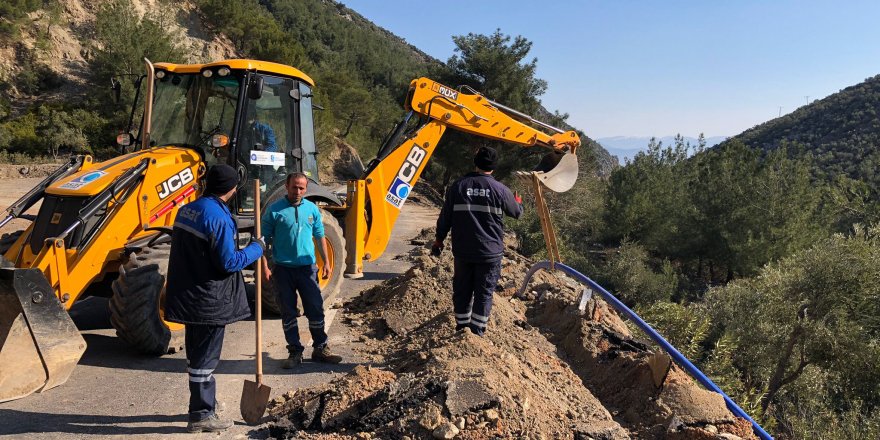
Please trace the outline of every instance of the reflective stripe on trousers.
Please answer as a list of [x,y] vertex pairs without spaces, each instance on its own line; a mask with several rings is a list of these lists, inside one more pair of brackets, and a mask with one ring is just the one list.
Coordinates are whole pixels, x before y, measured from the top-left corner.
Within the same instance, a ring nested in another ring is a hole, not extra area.
[[453,281],[453,297],[454,313],[456,317],[457,329],[467,326],[477,335],[482,335],[486,330],[492,306],[493,295],[500,275],[501,261],[490,263],[472,263],[463,261],[455,258]]
[[213,374],[219,363],[225,332],[225,326],[210,326],[189,325],[185,326],[185,340],[190,397],[189,402],[189,421],[200,421],[214,414],[216,403],[216,382]]

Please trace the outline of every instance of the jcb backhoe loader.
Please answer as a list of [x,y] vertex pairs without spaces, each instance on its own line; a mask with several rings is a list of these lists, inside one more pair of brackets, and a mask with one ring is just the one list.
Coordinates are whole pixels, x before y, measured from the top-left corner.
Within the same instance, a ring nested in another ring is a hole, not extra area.
[[[261,179],[261,199],[266,205],[285,195],[284,177],[297,170],[316,181],[318,172],[312,114],[312,78],[293,67],[252,60],[229,60],[199,65],[155,64],[145,61],[143,119],[136,136],[126,132],[117,139],[125,154],[98,164],[88,156],[74,157],[10,207],[0,228],[14,218],[30,218],[29,228],[6,235],[0,242],[0,345],[0,403],[64,384],[87,346],[67,312],[78,299],[101,292],[93,287],[112,279],[110,317],[119,337],[144,353],[165,354],[181,347],[182,326],[163,320],[164,287],[173,221],[179,207],[201,195],[206,168],[217,163],[229,163],[239,171],[242,183],[231,207],[241,232],[248,233],[254,225],[252,179]],[[412,80],[406,104],[409,114],[386,141],[361,178],[349,182],[346,194],[338,194],[312,181],[306,197],[326,210],[323,217],[332,272],[328,280],[319,280],[325,298],[337,292],[344,276],[362,277],[364,260],[374,261],[384,251],[397,216],[447,127],[527,147],[539,145],[554,151],[553,167],[538,175],[550,189],[564,192],[578,177],[575,152],[580,142],[576,133],[561,131],[492,101],[470,89],[454,90],[426,78]],[[264,305],[275,310],[274,292],[267,288]],[[555,132],[551,136],[525,123],[533,123]],[[37,215],[25,213],[41,201]]]

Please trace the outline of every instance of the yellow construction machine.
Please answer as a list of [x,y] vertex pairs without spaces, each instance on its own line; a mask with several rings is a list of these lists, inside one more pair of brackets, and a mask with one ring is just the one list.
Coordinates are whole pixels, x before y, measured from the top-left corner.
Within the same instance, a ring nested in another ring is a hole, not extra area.
[[[385,249],[397,217],[447,127],[527,147],[546,146],[554,159],[536,176],[554,191],[566,191],[577,178],[576,150],[580,143],[577,133],[557,129],[493,101],[468,88],[452,89],[424,77],[411,82],[405,105],[410,112],[389,137],[360,179],[350,181],[346,192],[339,194],[317,183],[318,171],[312,110],[313,80],[297,68],[255,60],[228,60],[199,65],[155,64],[145,60],[146,72],[139,82],[144,91],[141,121],[135,135],[130,132],[119,136],[120,156],[97,164],[88,156],[73,157],[9,208],[0,228],[16,217],[33,222],[24,230],[5,234],[0,243],[0,380],[0,403],[64,384],[87,346],[67,312],[76,301],[90,295],[110,295],[110,317],[119,337],[141,352],[162,355],[182,347],[182,326],[163,320],[164,287],[173,221],[179,207],[201,196],[207,166],[228,162],[240,172],[240,188],[230,206],[242,234],[249,234],[254,224],[253,179],[261,180],[260,198],[266,205],[285,195],[284,178],[289,172],[303,172],[313,180],[306,197],[322,207],[332,273],[329,279],[319,279],[325,298],[337,293],[344,277],[363,277],[363,260],[376,260]],[[276,310],[274,292],[267,288],[264,305]],[[39,202],[39,210],[34,216],[27,212]]]

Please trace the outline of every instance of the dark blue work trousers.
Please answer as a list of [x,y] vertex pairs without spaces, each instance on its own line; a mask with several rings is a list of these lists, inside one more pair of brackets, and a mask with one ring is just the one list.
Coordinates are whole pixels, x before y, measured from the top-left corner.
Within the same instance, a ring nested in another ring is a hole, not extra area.
[[456,330],[469,327],[474,334],[483,335],[486,330],[492,306],[493,296],[500,275],[501,261],[490,263],[475,263],[464,261],[457,257],[454,264],[453,285],[453,303],[456,322]]
[[276,265],[272,275],[278,294],[278,301],[281,310],[283,330],[287,344],[287,348],[290,353],[301,352],[305,349],[300,341],[297,319],[299,315],[297,307],[297,292],[302,299],[304,313],[308,320],[310,333],[313,340],[313,347],[318,348],[323,347],[327,342],[328,337],[325,331],[323,300],[317,280],[317,266],[313,265],[309,266],[288,267],[280,265]]
[[200,421],[214,414],[216,405],[216,383],[213,374],[219,362],[225,333],[225,326],[197,325],[185,325],[185,343],[190,394],[189,409],[189,421]]

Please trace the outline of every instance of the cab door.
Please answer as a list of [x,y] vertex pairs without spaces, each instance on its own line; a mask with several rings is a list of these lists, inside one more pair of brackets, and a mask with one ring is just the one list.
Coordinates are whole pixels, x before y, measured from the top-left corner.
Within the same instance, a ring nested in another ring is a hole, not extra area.
[[[299,110],[299,81],[289,78],[261,75],[262,79],[261,93],[257,99],[248,98],[241,112],[236,150],[239,170],[243,170],[243,178],[240,184],[238,195],[238,212],[243,213],[253,211],[253,181],[259,178],[261,185],[261,200],[267,200],[265,196],[283,185],[287,174],[302,170],[301,155],[301,132],[297,123]],[[254,81],[250,84],[259,84],[261,81]],[[256,96],[250,90],[247,95]]]

